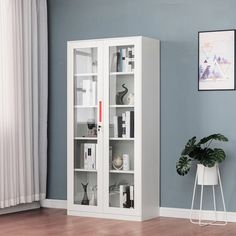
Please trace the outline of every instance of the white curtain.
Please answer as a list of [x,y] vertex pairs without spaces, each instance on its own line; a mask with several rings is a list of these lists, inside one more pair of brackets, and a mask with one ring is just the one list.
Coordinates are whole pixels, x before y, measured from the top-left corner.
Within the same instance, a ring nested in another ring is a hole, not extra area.
[[28,203],[41,200],[46,197],[47,150],[47,91],[48,87],[47,76],[47,15],[46,0],[0,0],[0,208],[8,207],[23,203]]

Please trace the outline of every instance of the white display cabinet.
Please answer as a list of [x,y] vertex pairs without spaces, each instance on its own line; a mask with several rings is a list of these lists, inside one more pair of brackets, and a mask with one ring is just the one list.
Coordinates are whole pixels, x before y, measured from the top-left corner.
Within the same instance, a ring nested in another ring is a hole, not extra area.
[[68,207],[68,214],[72,215],[98,217],[141,221],[159,216],[159,180],[160,172],[159,168],[160,144],[160,111],[159,107],[160,99],[160,44],[158,40],[139,36],[133,37],[72,41],[68,41],[67,96],[67,139]]

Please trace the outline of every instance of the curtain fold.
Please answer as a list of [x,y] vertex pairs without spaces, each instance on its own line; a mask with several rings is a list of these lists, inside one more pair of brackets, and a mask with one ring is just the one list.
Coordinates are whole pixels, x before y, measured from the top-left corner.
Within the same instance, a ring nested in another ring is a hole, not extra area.
[[29,203],[34,201],[38,201],[46,196],[47,146],[47,90],[48,86],[47,73],[47,15],[46,0],[1,0],[0,3],[0,208],[8,207],[23,203]]

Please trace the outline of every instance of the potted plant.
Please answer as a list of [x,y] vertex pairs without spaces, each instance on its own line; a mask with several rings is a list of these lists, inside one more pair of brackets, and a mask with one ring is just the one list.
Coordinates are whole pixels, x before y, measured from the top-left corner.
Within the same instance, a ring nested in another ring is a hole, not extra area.
[[218,163],[220,163],[226,159],[226,155],[223,149],[219,148],[212,148],[210,147],[213,141],[221,141],[225,142],[229,140],[223,134],[212,134],[212,135],[202,138],[198,143],[195,136],[188,140],[187,144],[182,152],[180,157],[176,164],[176,169],[178,174],[182,176],[186,175],[189,171],[193,162],[197,162],[199,164],[197,165],[198,183],[200,185],[218,185],[217,168]]

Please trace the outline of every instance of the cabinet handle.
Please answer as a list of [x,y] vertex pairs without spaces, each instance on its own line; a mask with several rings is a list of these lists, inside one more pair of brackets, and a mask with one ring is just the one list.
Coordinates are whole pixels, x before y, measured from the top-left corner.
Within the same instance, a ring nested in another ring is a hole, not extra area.
[[99,101],[99,122],[102,122],[102,101]]

